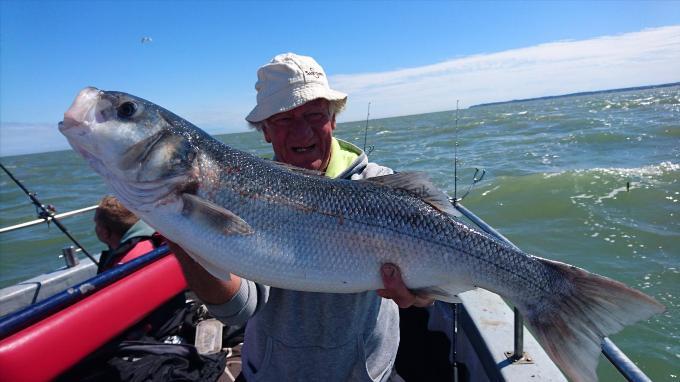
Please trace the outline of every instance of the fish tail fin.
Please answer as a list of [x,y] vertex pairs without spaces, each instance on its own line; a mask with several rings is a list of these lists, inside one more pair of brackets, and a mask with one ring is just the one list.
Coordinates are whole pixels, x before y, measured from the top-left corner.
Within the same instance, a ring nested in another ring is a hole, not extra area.
[[619,282],[564,263],[538,258],[537,259],[556,272],[556,280],[560,280],[551,295],[534,301],[527,301],[517,304],[533,332],[548,354],[573,381],[597,381],[596,368],[603,338],[619,331],[624,327],[664,311],[665,307],[652,298]]

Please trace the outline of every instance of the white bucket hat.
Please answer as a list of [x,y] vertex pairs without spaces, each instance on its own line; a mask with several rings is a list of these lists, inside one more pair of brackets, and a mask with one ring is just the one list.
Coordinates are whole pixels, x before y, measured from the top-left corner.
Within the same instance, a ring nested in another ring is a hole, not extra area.
[[276,56],[267,64],[258,69],[258,80],[255,85],[257,92],[257,104],[245,119],[253,123],[260,122],[275,114],[293,109],[315,99],[324,98],[336,104],[336,110],[343,109],[347,99],[347,94],[330,89],[324,69],[311,57],[298,55],[293,53],[284,53]]

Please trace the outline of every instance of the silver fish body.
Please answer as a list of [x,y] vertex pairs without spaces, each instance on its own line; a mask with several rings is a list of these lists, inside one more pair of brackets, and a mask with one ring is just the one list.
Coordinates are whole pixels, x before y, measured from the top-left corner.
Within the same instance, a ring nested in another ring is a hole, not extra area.
[[455,294],[480,286],[511,300],[521,310],[536,336],[559,366],[574,380],[594,380],[601,339],[629,324],[664,310],[655,300],[615,281],[566,264],[525,254],[454,219],[445,198],[432,191],[432,185],[420,175],[398,174],[362,181],[334,180],[257,158],[223,144],[181,118],[152,103],[127,94],[86,88],[78,96],[59,127],[74,148],[98,171],[122,202],[165,236],[178,243],[215,276],[225,278],[231,273],[268,285],[302,291],[349,293],[383,288],[379,273],[380,264],[393,263],[399,266],[405,283],[417,293],[452,302]]

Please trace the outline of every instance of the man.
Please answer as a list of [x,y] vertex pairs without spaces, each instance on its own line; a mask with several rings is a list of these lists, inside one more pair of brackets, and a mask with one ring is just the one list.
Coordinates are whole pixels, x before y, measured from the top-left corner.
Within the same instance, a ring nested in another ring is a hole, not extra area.
[[[335,294],[289,291],[257,284],[232,275],[229,281],[218,280],[196,263],[179,247],[171,245],[181,263],[190,287],[207,304],[210,312],[228,325],[248,321],[242,355],[242,380],[278,380],[378,381],[401,380],[392,371],[399,342],[399,316],[397,307],[424,306],[432,301],[414,296],[403,284],[399,271],[394,265],[386,264],[380,269],[386,289],[353,294]],[[368,162],[367,156],[356,146],[333,137],[337,114],[345,107],[347,95],[330,88],[324,70],[313,58],[289,53],[279,55],[258,70],[257,104],[246,119],[253,127],[262,132],[266,141],[272,144],[274,160],[323,173],[328,177],[354,180],[393,173],[391,169]]]
[[108,250],[102,251],[98,268],[98,274],[117,265],[129,261],[154,249],[152,238],[154,230],[125,207],[114,196],[105,196],[101,201],[95,211],[94,219],[95,227],[95,232],[99,240],[108,246]]

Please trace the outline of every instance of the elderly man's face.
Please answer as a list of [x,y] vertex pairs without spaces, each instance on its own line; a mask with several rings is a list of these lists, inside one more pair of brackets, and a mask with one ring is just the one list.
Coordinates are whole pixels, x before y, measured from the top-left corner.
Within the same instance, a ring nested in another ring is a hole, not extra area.
[[329,161],[331,152],[332,132],[335,127],[335,118],[329,114],[329,101],[322,99],[318,99],[306,103],[292,110],[273,115],[265,121],[263,130],[266,141],[272,144],[275,155],[279,161],[296,166],[319,171],[325,171]]

